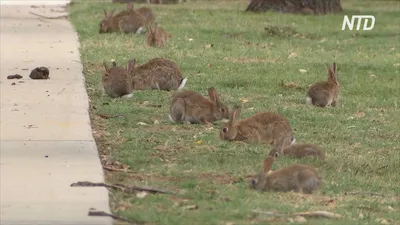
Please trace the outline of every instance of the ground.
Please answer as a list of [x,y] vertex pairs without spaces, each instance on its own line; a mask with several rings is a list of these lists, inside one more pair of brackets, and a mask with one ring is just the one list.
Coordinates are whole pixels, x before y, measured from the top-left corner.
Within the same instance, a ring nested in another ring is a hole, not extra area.
[[[342,214],[342,220],[309,219],[308,224],[400,224],[399,194],[400,190],[400,133],[400,103],[399,2],[382,0],[378,6],[375,1],[349,0],[343,2],[344,14],[324,16],[308,16],[273,13],[244,13],[248,1],[196,1],[173,5],[151,5],[159,25],[173,35],[165,48],[146,48],[144,35],[110,34],[98,34],[99,22],[103,17],[103,8],[110,10],[114,8],[124,9],[124,5],[89,1],[72,4],[70,18],[80,36],[81,55],[88,92],[91,100],[91,114],[93,131],[105,168],[122,171],[106,171],[106,182],[144,185],[177,191],[180,195],[128,195],[115,190],[110,192],[112,212],[128,218],[155,224],[286,224],[287,220],[255,215],[251,210],[278,211],[282,213],[322,210]],[[289,193],[258,193],[249,188],[249,179],[260,170],[262,161],[270,148],[262,144],[223,141],[218,138],[220,126],[182,125],[170,123],[167,116],[172,92],[154,91],[135,91],[132,99],[111,99],[101,91],[100,79],[103,71],[102,62],[114,60],[124,67],[129,59],[134,58],[141,64],[154,57],[165,57],[177,62],[188,82],[185,88],[207,94],[207,88],[213,86],[221,93],[221,98],[230,108],[237,104],[243,106],[241,119],[262,111],[275,111],[289,119],[298,143],[314,143],[324,148],[327,156],[325,162],[309,159],[299,160],[282,158],[274,164],[274,169],[297,162],[314,165],[324,178],[324,185],[319,193],[312,195]],[[337,63],[342,97],[335,108],[316,108],[305,105],[305,92],[311,83],[328,78],[325,63]],[[341,31],[343,15],[375,15],[376,23],[373,31]],[[377,192],[386,196],[347,195],[346,192]],[[107,119],[106,115],[122,115]]]

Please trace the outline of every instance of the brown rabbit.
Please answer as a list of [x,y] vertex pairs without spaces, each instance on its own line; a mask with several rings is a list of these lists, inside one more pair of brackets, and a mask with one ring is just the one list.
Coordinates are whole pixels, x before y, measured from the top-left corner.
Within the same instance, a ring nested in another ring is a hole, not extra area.
[[215,88],[211,87],[208,90],[208,94],[210,99],[205,98],[202,94],[189,90],[179,92],[174,94],[172,100],[169,117],[172,122],[189,122],[192,124],[208,124],[220,120],[229,118],[229,111],[227,107],[222,103],[218,94]]
[[156,23],[152,26],[150,25],[146,25],[147,30],[146,37],[146,44],[149,48],[151,46],[154,47],[162,47],[166,45],[166,43],[170,37],[172,36],[168,33]]
[[277,156],[281,155],[298,158],[309,157],[315,157],[321,159],[325,159],[325,153],[322,148],[316,145],[312,144],[294,144],[282,149],[274,148],[270,151],[269,156],[274,156],[279,157]]
[[329,106],[335,107],[337,102],[339,98],[339,83],[337,75],[337,67],[335,61],[331,68],[326,64],[328,71],[328,81],[322,81],[315,83],[309,87],[306,97],[306,104],[310,105],[312,104],[319,107],[331,107]]
[[[146,63],[135,67],[130,74],[132,78],[133,89],[138,90],[144,90],[155,89],[168,91],[173,90],[179,90],[183,88],[187,82],[187,78],[182,78],[182,73],[176,63],[168,59],[160,58],[153,58]],[[136,62],[133,58],[133,65]]]
[[143,16],[134,10],[133,11],[133,6],[132,2],[127,4],[127,9],[120,12],[114,16],[114,9],[108,14],[104,8],[104,18],[100,24],[99,33],[108,33],[120,31],[124,33],[142,33],[144,25],[143,20],[144,20]]
[[149,24],[153,24],[155,21],[155,16],[153,12],[150,8],[145,7],[141,7],[135,10],[137,11],[137,12],[142,15],[144,20],[143,22],[145,25]]
[[293,164],[289,166],[273,171],[271,170],[274,160],[274,156],[268,156],[263,163],[263,167],[261,171],[258,175],[258,179],[253,179],[251,184],[252,188],[258,191],[267,191],[290,192],[288,191],[301,192],[307,194],[311,194],[318,190],[322,186],[323,182],[316,169],[308,165],[300,164]]
[[113,62],[113,67],[109,68],[108,67],[105,62],[103,64],[105,68],[105,73],[104,73],[102,78],[102,82],[104,89],[105,92],[111,97],[115,98],[119,97],[128,98],[133,96],[132,91],[132,85],[131,83],[129,74],[133,67],[131,62],[129,62],[127,67],[126,69],[122,67],[117,66],[115,62]]
[[280,115],[272,112],[263,112],[253,115],[255,116],[238,121],[237,120],[240,114],[241,110],[239,106],[235,106],[232,111],[231,117],[229,118],[229,122],[225,123],[223,127],[220,132],[220,137],[222,140],[235,141],[248,141],[246,140],[258,141],[280,148],[286,147],[296,142],[292,132],[291,127],[287,119]]

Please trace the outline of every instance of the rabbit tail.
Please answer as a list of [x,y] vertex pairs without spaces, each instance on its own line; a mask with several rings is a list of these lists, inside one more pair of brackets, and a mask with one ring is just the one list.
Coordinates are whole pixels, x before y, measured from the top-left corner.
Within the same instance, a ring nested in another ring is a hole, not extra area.
[[131,94],[127,94],[120,97],[122,98],[129,98],[133,97],[133,93],[129,93]]
[[185,79],[182,79],[178,88],[178,90],[180,90],[186,85],[187,79],[188,78],[183,78]]

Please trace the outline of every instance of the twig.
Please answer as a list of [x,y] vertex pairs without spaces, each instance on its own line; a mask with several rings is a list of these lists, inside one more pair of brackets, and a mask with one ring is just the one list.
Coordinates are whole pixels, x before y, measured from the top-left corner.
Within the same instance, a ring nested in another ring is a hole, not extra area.
[[252,210],[253,213],[261,214],[266,216],[275,217],[286,217],[301,216],[305,217],[324,218],[335,219],[343,217],[339,214],[337,214],[325,211],[319,211],[307,212],[303,212],[291,214],[283,214],[276,212],[268,211]]
[[47,19],[58,19],[67,18],[67,15],[58,16],[52,17],[45,16],[38,14],[35,13],[30,11],[29,13],[36,16]]
[[123,117],[125,116],[121,114],[112,115],[110,114],[96,114],[99,116],[104,119],[116,118]]
[[96,183],[85,181],[79,181],[81,182],[73,183],[69,186],[74,187],[102,187],[118,189],[122,191],[126,190],[125,189],[125,186],[113,185],[111,185],[103,183]]
[[309,217],[320,218],[324,218],[335,219],[343,217],[339,214],[337,214],[325,211],[314,211],[312,212],[304,212],[296,213],[293,215],[298,216]]
[[174,195],[177,194],[171,191],[159,189],[151,187],[143,186],[136,186],[134,185],[128,186],[121,184],[115,184],[111,185],[103,183],[95,183],[87,181],[81,181],[79,182],[73,183],[69,186],[74,187],[102,187],[118,189],[122,191],[130,193],[131,192],[140,191],[144,191],[155,194],[155,193],[168,194],[172,194]]
[[133,171],[128,170],[124,169],[120,169],[104,166],[103,165],[103,169],[108,171],[119,172],[133,173]]
[[119,221],[127,222],[133,224],[143,224],[143,222],[136,221],[132,220],[130,220],[126,218],[112,214],[104,212],[105,211],[94,211],[90,210],[88,213],[88,216],[107,216],[112,218],[116,220],[121,220]]
[[116,184],[118,185],[125,186],[128,192],[141,191],[145,191],[153,194],[157,193],[166,194],[170,194],[175,195],[177,194],[173,192],[168,190],[164,190],[147,186],[137,186],[133,185],[127,186],[120,184]]
[[287,217],[288,215],[283,214],[271,211],[264,211],[256,210],[252,210],[253,213],[260,214],[271,217]]
[[345,195],[365,195],[376,196],[385,197],[385,195],[380,193],[372,192],[345,192]]

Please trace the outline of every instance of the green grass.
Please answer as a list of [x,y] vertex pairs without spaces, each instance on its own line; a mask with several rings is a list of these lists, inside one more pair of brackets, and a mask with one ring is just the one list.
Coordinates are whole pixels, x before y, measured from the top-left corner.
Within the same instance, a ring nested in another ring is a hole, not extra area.
[[[308,224],[380,224],[383,218],[393,224],[400,224],[400,107],[400,38],[399,3],[394,1],[343,0],[344,13],[326,16],[307,16],[272,13],[245,13],[246,1],[198,1],[175,5],[152,6],[159,24],[173,36],[165,48],[145,48],[145,35],[98,34],[98,25],[103,16],[102,9],[124,8],[124,5],[86,1],[74,4],[70,9],[71,20],[78,32],[81,45],[80,49],[91,106],[91,114],[94,133],[104,164],[111,163],[115,166],[128,166],[133,173],[107,173],[107,181],[146,185],[181,191],[179,196],[151,195],[141,198],[114,191],[110,194],[112,211],[118,214],[154,224],[287,224],[287,220],[268,218],[251,214],[254,209],[287,213],[314,210],[324,210],[341,214],[344,218],[337,220],[309,219]],[[172,92],[136,91],[132,99],[111,99],[101,92],[100,79],[103,71],[102,62],[114,59],[123,66],[131,57],[141,64],[154,57],[165,57],[177,62],[188,81],[186,88],[206,94],[207,87],[215,86],[228,106],[241,104],[243,108],[241,118],[249,117],[257,112],[274,111],[288,118],[293,128],[298,143],[316,143],[325,149],[327,157],[325,162],[282,158],[274,164],[274,169],[297,162],[310,164],[318,168],[324,178],[324,185],[319,193],[311,196],[291,193],[258,193],[249,188],[249,178],[260,170],[261,162],[270,149],[262,144],[227,143],[218,139],[219,127],[212,129],[199,125],[179,125],[170,123],[167,117]],[[309,107],[304,104],[307,86],[327,77],[325,63],[337,62],[341,89],[341,99],[337,107],[328,109]],[[371,14],[377,18],[373,31],[340,31],[344,14]],[[280,36],[269,36],[263,31],[266,26],[291,26],[298,34],[284,33]],[[343,194],[349,191],[385,193],[389,197],[349,196]],[[124,114],[125,118],[101,119],[96,114]],[[298,88],[281,87],[282,79],[284,83],[294,82]],[[199,209],[187,210],[185,205],[197,205]],[[300,68],[308,71],[301,74]],[[138,125],[140,121],[149,125]]]

